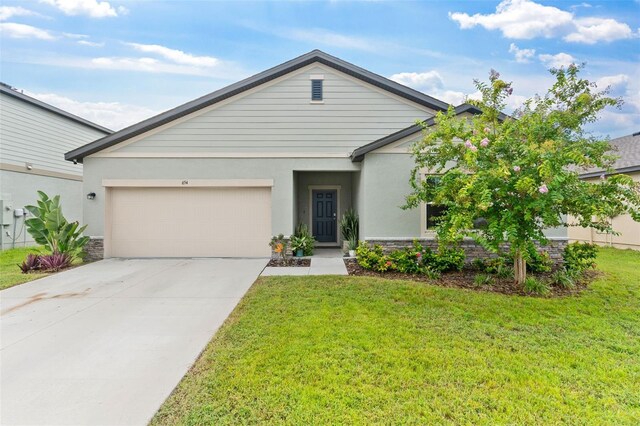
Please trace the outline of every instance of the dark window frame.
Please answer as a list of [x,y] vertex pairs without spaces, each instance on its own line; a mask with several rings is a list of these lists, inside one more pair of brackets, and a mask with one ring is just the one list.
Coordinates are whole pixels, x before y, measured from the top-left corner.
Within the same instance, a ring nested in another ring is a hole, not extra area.
[[320,102],[324,101],[323,79],[312,79],[311,82],[311,101],[314,102]]

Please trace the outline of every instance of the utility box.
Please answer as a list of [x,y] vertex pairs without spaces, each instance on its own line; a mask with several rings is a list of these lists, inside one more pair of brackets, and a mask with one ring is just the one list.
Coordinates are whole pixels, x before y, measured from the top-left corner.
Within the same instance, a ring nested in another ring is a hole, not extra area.
[[14,207],[12,197],[10,194],[1,194],[0,203],[0,209],[2,213],[1,217],[1,221],[2,221],[1,225],[9,225],[13,224],[14,218]]

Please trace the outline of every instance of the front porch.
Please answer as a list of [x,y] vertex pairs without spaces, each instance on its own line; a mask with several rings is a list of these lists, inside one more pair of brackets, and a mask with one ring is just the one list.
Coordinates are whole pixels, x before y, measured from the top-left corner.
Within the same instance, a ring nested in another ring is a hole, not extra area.
[[328,171],[294,171],[294,227],[301,223],[305,223],[316,240],[316,247],[322,248],[335,247],[342,247],[342,237],[340,231],[339,223],[344,213],[351,208],[356,208],[356,203],[360,178],[360,172]]

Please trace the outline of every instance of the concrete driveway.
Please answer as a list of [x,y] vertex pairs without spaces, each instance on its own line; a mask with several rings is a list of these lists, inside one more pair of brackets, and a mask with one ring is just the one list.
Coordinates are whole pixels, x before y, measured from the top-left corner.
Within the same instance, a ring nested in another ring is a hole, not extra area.
[[111,259],[77,268],[0,292],[0,421],[2,425],[29,424],[118,425],[147,423],[176,385],[266,265],[267,259]]

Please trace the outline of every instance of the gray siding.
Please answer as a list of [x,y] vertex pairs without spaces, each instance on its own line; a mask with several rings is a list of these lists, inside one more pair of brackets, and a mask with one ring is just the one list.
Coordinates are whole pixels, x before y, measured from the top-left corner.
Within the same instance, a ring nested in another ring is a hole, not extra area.
[[[119,152],[316,152],[348,153],[360,146],[413,124],[415,120],[430,117],[433,113],[426,108],[398,98],[364,83],[348,77],[333,69],[319,65],[313,65],[283,78],[273,84],[262,86],[245,96],[234,99],[227,103],[148,135],[129,145],[118,147]],[[322,74],[324,78],[324,103],[310,103],[310,74]]]
[[38,169],[77,175],[82,175],[82,166],[64,160],[64,153],[85,144],[104,136],[104,133],[35,106],[29,103],[1,93],[0,98],[0,163],[25,167],[25,163],[31,163],[34,169]]

